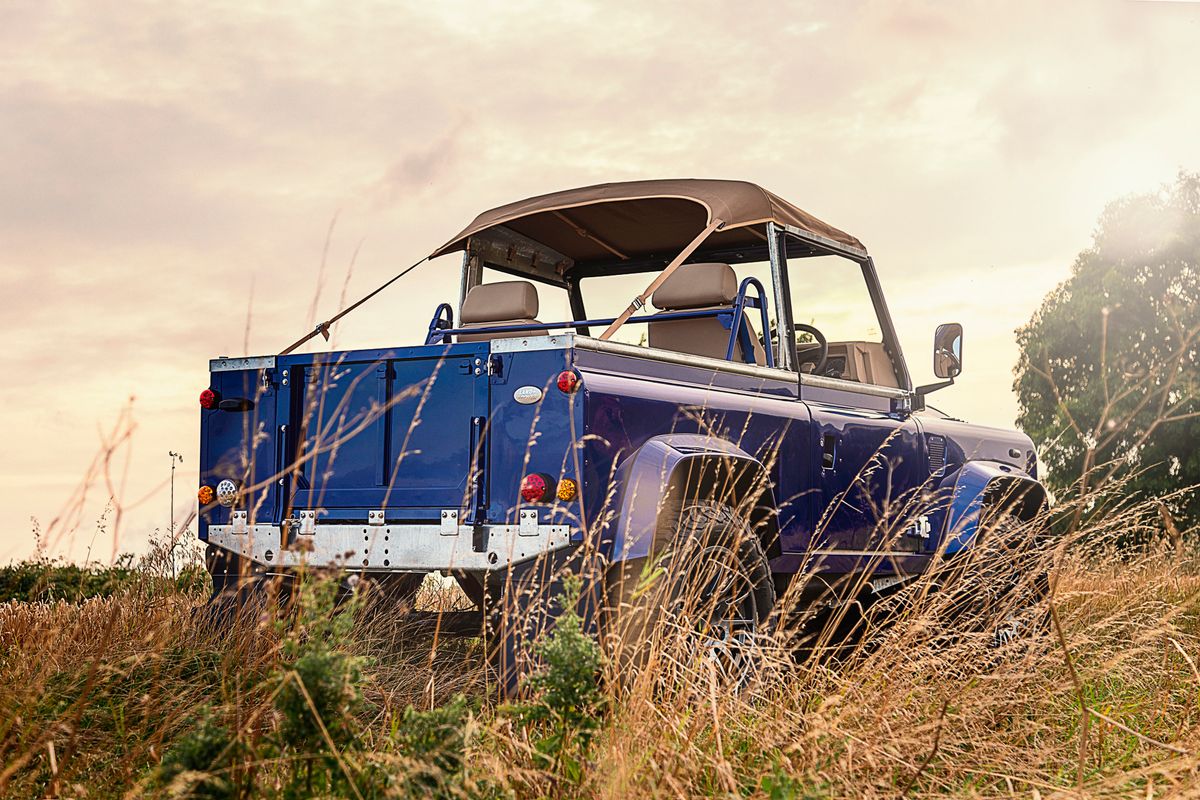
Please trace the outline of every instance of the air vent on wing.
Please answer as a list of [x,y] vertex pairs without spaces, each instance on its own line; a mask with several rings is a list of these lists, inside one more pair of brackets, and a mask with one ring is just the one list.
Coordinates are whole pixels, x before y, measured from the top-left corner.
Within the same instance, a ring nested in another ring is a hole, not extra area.
[[934,475],[940,474],[945,469],[946,463],[946,441],[944,437],[939,435],[927,435],[927,441],[929,468],[930,473]]

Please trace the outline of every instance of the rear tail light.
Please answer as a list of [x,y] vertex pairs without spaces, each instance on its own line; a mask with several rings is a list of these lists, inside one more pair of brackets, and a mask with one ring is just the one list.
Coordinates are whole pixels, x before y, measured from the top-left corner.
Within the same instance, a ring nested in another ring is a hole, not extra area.
[[520,484],[520,496],[527,503],[541,502],[547,500],[552,493],[552,482],[548,477],[542,474],[535,473],[524,476]]
[[579,374],[572,370],[565,370],[559,374],[556,381],[558,389],[564,393],[569,394],[574,393],[578,388],[580,381]]
[[212,409],[217,407],[220,399],[219,394],[210,388],[207,388],[200,393],[199,400],[201,407],[205,409]]
[[204,485],[198,491],[197,497],[200,505],[203,506],[211,504],[214,498],[214,490],[212,486]]

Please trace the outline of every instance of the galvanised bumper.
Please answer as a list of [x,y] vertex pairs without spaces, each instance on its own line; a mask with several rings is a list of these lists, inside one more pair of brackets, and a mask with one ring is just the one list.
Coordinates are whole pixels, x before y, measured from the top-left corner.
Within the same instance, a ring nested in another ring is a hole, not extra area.
[[536,510],[520,511],[519,525],[459,525],[457,511],[443,512],[441,524],[315,524],[311,511],[303,513],[298,523],[282,526],[271,524],[248,524],[243,512],[235,512],[231,524],[209,526],[208,542],[264,566],[285,568],[306,566],[378,571],[432,571],[437,570],[496,571],[569,546],[571,526],[539,524]]

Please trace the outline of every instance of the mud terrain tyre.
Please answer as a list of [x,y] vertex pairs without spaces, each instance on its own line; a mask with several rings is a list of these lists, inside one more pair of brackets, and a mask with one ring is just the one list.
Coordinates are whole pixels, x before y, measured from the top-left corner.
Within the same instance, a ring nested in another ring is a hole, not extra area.
[[[760,542],[745,518],[725,503],[705,500],[685,501],[667,538],[651,558],[631,560],[609,570],[607,592],[608,602],[602,630],[618,683],[629,685],[647,668],[654,652],[683,646],[713,660],[723,681],[738,688],[752,677],[757,637],[761,635],[777,600],[770,567]],[[674,651],[686,663],[689,654]]]
[[950,593],[952,614],[959,632],[981,634],[988,637],[987,644],[994,650],[1011,644],[1029,642],[1049,629],[1049,614],[1046,602],[1049,596],[1049,578],[1040,536],[1023,531],[1024,522],[1014,517],[1006,516],[985,522],[986,529],[973,549],[950,560],[939,583]]

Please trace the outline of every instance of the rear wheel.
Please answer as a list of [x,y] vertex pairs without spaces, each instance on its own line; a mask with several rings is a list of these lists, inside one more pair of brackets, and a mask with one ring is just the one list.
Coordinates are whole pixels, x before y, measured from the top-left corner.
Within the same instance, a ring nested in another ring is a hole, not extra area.
[[[694,665],[699,658],[707,661],[727,685],[743,687],[756,673],[759,652],[758,641],[777,599],[768,561],[747,520],[725,503],[698,500],[685,503],[674,526],[673,537],[652,560],[638,559],[614,567],[609,580],[609,607],[605,623],[605,639],[618,671],[617,680],[632,683],[640,672],[650,668],[654,654],[666,655],[663,665]],[[672,670],[655,667],[655,675],[666,679]]]

